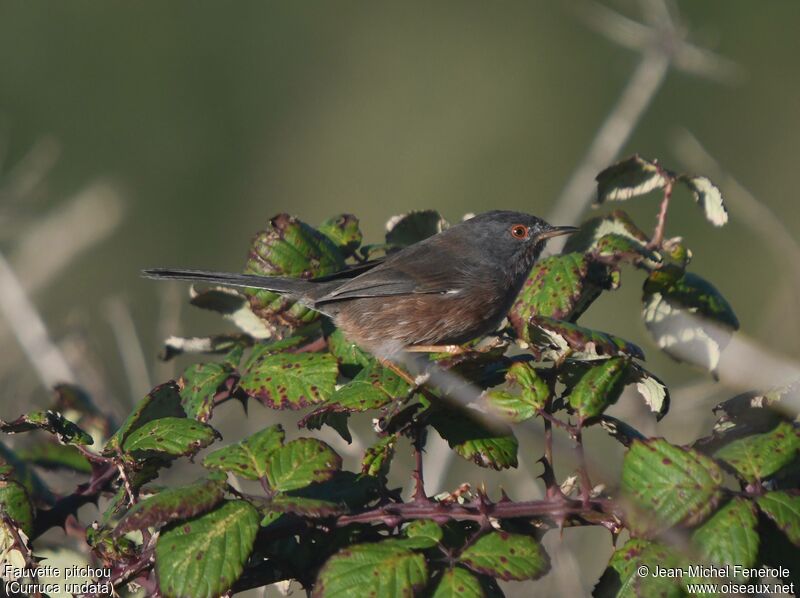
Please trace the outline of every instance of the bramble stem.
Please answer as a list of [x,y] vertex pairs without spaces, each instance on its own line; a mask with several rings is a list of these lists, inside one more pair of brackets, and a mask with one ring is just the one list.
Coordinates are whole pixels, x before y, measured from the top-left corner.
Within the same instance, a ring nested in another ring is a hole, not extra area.
[[659,175],[665,179],[664,195],[661,203],[656,227],[652,238],[647,245],[647,249],[655,249],[661,246],[664,236],[668,208],[673,189],[674,179],[674,175],[668,172],[664,169],[656,161],[655,165],[658,170]]

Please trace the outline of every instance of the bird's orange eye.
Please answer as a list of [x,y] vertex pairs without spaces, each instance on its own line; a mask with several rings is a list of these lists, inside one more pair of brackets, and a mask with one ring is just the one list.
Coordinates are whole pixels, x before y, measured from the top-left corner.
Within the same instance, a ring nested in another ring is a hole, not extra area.
[[519,239],[524,239],[528,237],[529,233],[529,229],[527,226],[520,224],[516,224],[511,227],[510,231],[513,237]]

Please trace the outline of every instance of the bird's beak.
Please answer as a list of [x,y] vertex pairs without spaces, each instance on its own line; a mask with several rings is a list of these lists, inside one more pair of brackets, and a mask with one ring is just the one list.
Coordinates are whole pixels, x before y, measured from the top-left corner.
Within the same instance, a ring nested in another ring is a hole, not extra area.
[[545,240],[553,237],[565,235],[575,233],[580,229],[578,227],[570,226],[556,226],[552,227],[548,230],[538,234],[538,240]]

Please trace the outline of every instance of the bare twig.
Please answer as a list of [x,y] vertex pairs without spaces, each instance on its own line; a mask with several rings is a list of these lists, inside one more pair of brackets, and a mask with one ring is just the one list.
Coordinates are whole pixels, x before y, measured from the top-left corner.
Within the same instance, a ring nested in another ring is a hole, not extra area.
[[148,392],[152,386],[150,376],[145,358],[133,318],[126,303],[117,296],[108,300],[106,307],[106,316],[114,336],[128,382],[132,401],[137,401]]

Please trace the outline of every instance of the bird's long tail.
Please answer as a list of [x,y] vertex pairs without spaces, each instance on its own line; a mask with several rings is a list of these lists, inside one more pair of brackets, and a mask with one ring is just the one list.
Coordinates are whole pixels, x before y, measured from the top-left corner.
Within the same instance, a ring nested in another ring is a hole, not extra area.
[[280,277],[271,277],[256,275],[186,269],[155,268],[142,270],[142,275],[147,278],[162,280],[181,280],[227,286],[264,289],[294,296],[300,298],[308,293],[310,283],[306,280]]

